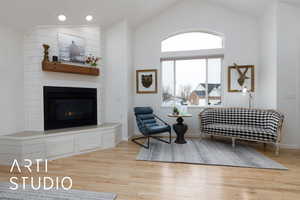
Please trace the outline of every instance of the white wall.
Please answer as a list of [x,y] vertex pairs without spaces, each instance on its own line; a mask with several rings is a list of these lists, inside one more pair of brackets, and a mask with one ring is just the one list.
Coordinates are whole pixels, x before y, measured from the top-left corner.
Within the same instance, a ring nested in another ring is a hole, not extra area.
[[[25,96],[24,94],[25,102],[25,130],[44,130],[43,103],[43,86],[54,86],[77,87],[82,87],[97,88],[98,96],[98,124],[103,123],[103,109],[104,95],[102,80],[103,75],[100,72],[100,76],[95,77],[91,76],[85,76],[81,75],[42,71],[41,63],[43,58],[43,51],[42,44],[49,44],[50,48],[49,55],[51,60],[53,55],[58,55],[58,32],[82,36],[86,41],[86,55],[91,54],[98,57],[101,57],[101,40],[100,42],[101,35],[100,28],[95,26],[41,26],[33,29],[26,34],[24,40],[24,86]],[[102,70],[101,64],[100,66],[100,71]]]
[[[224,100],[224,106],[247,106],[247,96],[243,96],[239,93],[227,93],[227,67],[234,62],[241,64],[254,64],[258,69],[259,55],[259,26],[257,20],[244,14],[213,4],[206,3],[198,0],[188,0],[179,3],[174,6],[167,9],[163,13],[137,28],[134,37],[134,63],[135,69],[150,69],[155,68],[160,70],[160,49],[161,41],[167,37],[176,33],[194,30],[199,30],[210,31],[220,33],[225,36],[225,54],[223,70]],[[134,106],[152,106],[157,114],[173,123],[174,119],[169,119],[165,116],[171,112],[171,108],[161,108],[161,96],[160,91],[156,94],[136,94],[134,100]],[[188,111],[193,114],[193,118],[186,120],[190,128],[189,133],[198,133],[198,120],[199,108],[192,108]],[[159,87],[160,85],[160,72],[159,74]]]
[[134,90],[135,80],[133,62],[133,38],[132,29],[127,23],[126,28],[126,37],[127,35],[126,44],[126,63],[128,71],[127,78],[128,89],[127,90],[127,96],[128,100],[127,105],[127,115],[128,117],[127,121],[128,127],[128,131],[127,138],[124,139],[131,138],[134,134],[135,129],[134,122],[134,113],[132,107],[133,109],[134,99]]
[[22,34],[5,27],[0,27],[0,39],[1,43],[0,48],[0,85],[1,89],[0,108],[0,120],[1,124],[0,129],[0,135],[4,135],[23,130],[24,126],[24,115],[23,92],[23,61],[22,57],[23,51]]
[[129,111],[132,106],[133,77],[133,68],[131,62],[131,30],[128,25],[128,23],[124,20],[108,28],[105,32],[105,67],[104,65],[105,73],[105,121],[110,122],[115,122],[122,123],[122,131],[123,139],[126,140],[132,135],[132,113]]
[[260,66],[258,70],[257,92],[256,94],[257,100],[257,106],[261,108],[270,109],[276,109],[277,107],[277,46],[277,10],[278,6],[275,2],[266,9],[264,14],[260,20],[261,38],[260,36],[261,53]]
[[285,114],[286,119],[284,128],[283,143],[287,144],[288,147],[296,147],[300,148],[300,136],[299,132],[300,124],[300,64],[300,27],[299,23],[300,15],[300,7],[295,5],[291,5],[286,3],[279,3],[278,8],[278,26],[277,30],[278,34],[278,91],[277,89],[278,97],[278,109]]

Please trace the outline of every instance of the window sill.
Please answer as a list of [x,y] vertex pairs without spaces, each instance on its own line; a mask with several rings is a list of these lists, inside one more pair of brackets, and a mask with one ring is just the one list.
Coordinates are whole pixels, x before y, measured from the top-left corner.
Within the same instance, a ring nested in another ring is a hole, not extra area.
[[[213,108],[219,108],[224,106],[222,105],[217,105],[213,106],[187,106],[188,109],[198,109]],[[163,105],[159,106],[162,108],[173,108],[173,106]]]

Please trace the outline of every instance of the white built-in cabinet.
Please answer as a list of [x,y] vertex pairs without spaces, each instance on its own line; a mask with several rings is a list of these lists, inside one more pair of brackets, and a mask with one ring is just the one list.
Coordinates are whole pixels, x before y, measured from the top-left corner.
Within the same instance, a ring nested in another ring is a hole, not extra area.
[[59,158],[71,156],[89,152],[104,149],[115,147],[122,139],[121,132],[121,125],[114,123],[112,124],[104,124],[99,126],[83,128],[78,128],[48,132],[40,132],[28,131],[0,137],[0,165],[11,165],[14,159],[17,159],[20,164],[24,164],[24,159],[30,159],[33,161],[37,159],[44,159],[53,160]]

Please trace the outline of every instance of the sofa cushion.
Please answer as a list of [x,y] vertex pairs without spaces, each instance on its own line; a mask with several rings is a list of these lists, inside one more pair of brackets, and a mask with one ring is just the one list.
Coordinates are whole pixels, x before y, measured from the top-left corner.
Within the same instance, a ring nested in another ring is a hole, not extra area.
[[252,140],[256,140],[260,141],[261,140],[266,141],[270,141],[275,142],[278,135],[274,135],[273,132],[267,129],[261,127],[245,125],[228,124],[224,124],[214,123],[215,124],[210,124],[203,126],[203,131],[208,134],[222,135],[227,136],[240,138]]

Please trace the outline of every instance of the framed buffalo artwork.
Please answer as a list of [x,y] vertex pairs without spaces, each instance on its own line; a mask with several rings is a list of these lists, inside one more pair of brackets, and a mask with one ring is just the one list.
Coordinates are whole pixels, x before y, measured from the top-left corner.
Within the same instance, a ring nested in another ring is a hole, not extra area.
[[148,70],[137,70],[136,73],[136,92],[141,94],[150,93],[157,93],[157,70],[155,69],[150,69]]

